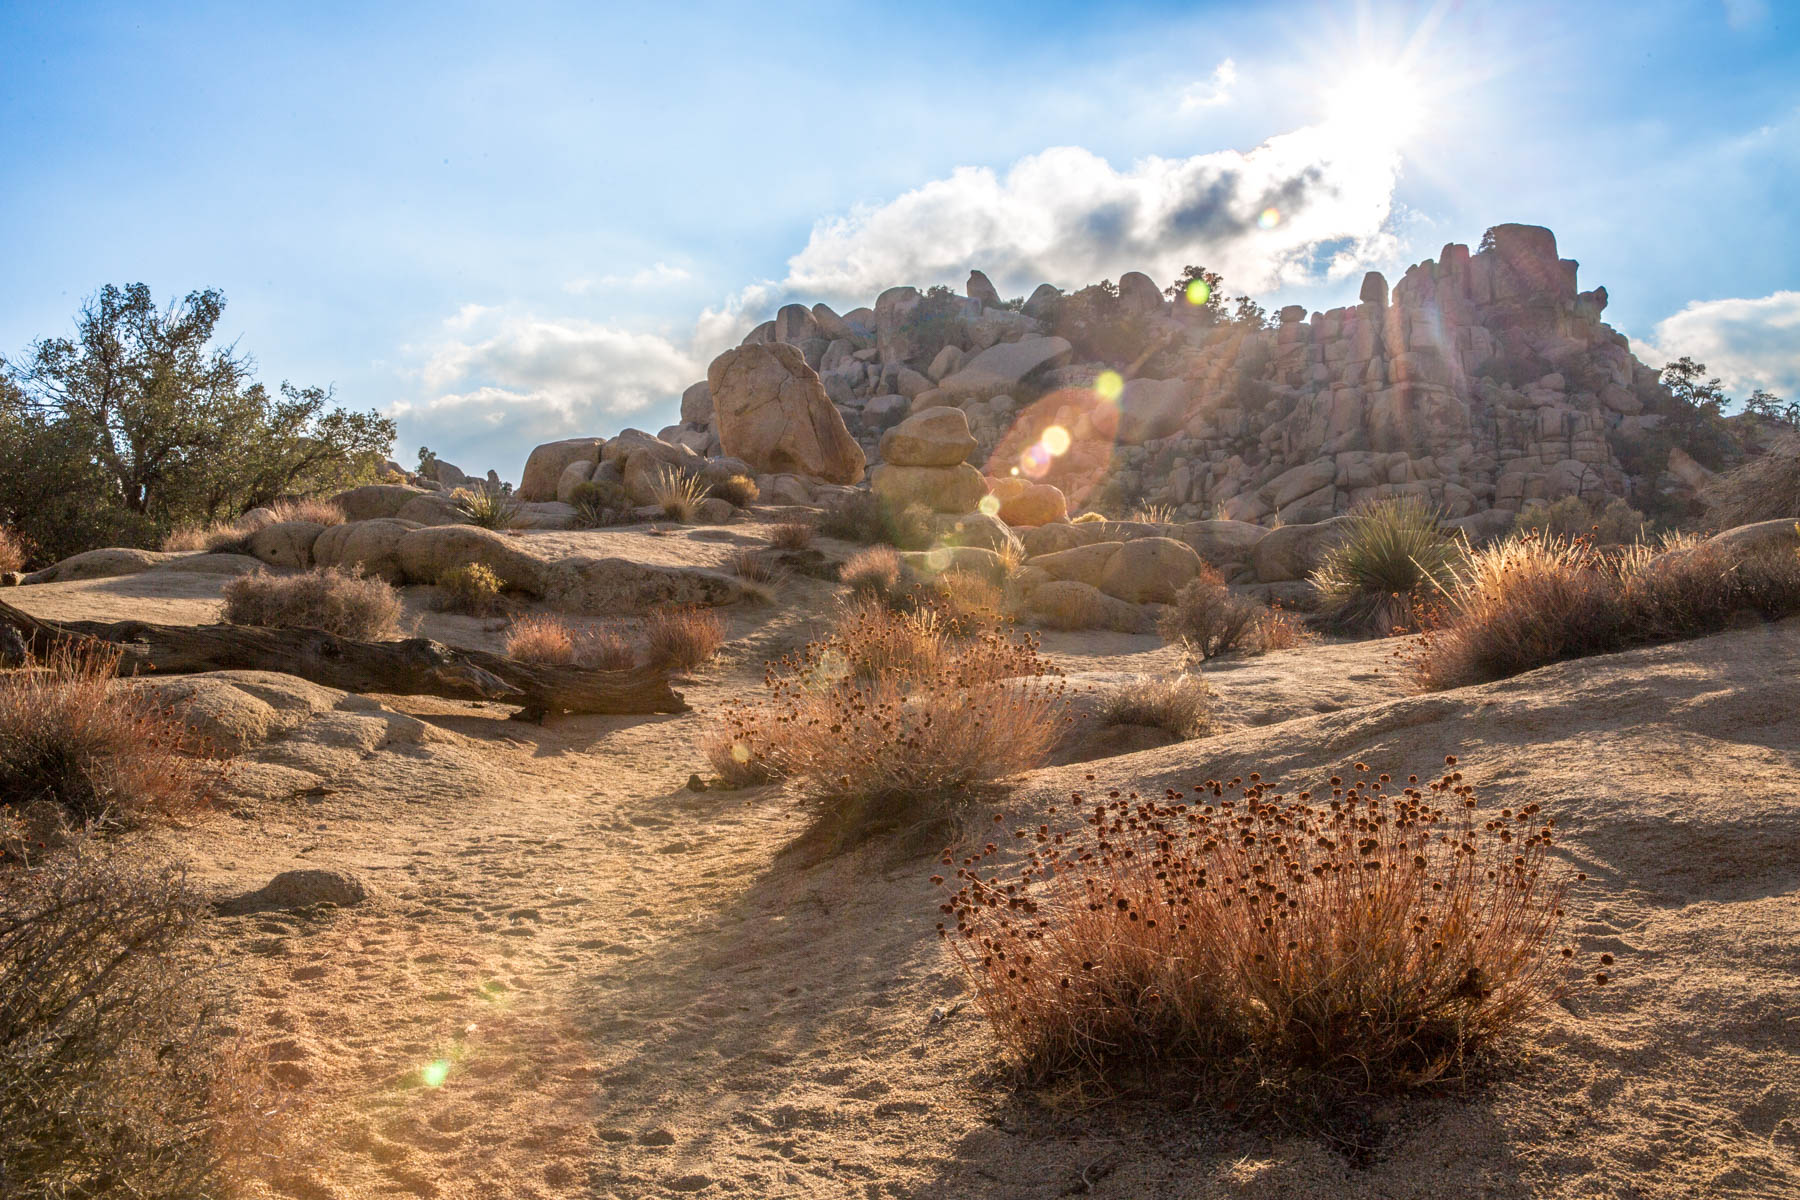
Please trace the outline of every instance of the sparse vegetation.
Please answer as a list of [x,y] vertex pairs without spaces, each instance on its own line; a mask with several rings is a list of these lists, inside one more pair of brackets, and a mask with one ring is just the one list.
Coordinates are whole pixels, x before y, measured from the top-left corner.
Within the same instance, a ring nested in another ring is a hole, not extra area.
[[739,474],[726,477],[712,483],[709,490],[713,497],[724,499],[738,508],[746,508],[755,503],[760,494],[758,486],[751,477]]
[[961,858],[946,850],[942,934],[966,974],[991,1028],[1016,1065],[1030,1077],[1106,1073],[1120,1066],[1192,1073],[1233,1103],[1297,1105],[1303,1118],[1326,1116],[1336,1100],[1417,1086],[1464,1071],[1471,1056],[1521,1028],[1571,984],[1573,950],[1554,950],[1566,880],[1550,863],[1553,826],[1537,804],[1483,809],[1452,758],[1444,777],[1425,785],[1373,775],[1366,765],[1307,792],[1279,793],[1257,775],[1152,795],[1072,792],[1063,826],[1020,827],[1005,850],[993,844]]
[[668,664],[679,670],[690,670],[710,660],[723,644],[726,636],[725,622],[716,612],[692,607],[657,610],[645,623],[645,639],[652,662]]
[[1336,628],[1388,635],[1412,626],[1415,602],[1431,589],[1447,582],[1463,554],[1461,543],[1441,532],[1438,511],[1414,496],[1384,498],[1351,514],[1340,541],[1327,551],[1311,582],[1329,607],[1326,621]]
[[685,524],[692,523],[696,516],[699,503],[707,497],[707,488],[703,481],[672,466],[664,466],[654,479],[651,490],[656,504],[667,518]]
[[54,824],[66,819],[77,826],[132,823],[188,811],[205,802],[217,770],[197,755],[202,748],[185,725],[155,704],[146,694],[114,685],[119,650],[58,648],[44,660],[0,676],[0,810],[11,808],[19,818],[48,819]]
[[1176,518],[1173,507],[1165,504],[1141,503],[1132,512],[1128,519],[1132,521],[1155,524],[1173,524]]
[[1771,620],[1800,613],[1800,555],[1791,549],[1763,551],[1735,558],[1703,546],[1664,552],[1642,545],[1614,552],[1583,542],[1523,535],[1474,553],[1447,590],[1412,650],[1412,669],[1420,685],[1431,691],[1504,678],[1558,661],[1717,632],[1749,612]]
[[1135,725],[1156,727],[1184,740],[1207,736],[1215,731],[1212,710],[1213,693],[1197,674],[1184,673],[1170,679],[1142,678],[1113,690],[1103,700],[1100,712],[1101,720],[1107,725]]
[[622,489],[618,485],[599,481],[589,481],[577,485],[571,494],[570,503],[576,513],[575,519],[578,527],[592,529],[633,523],[636,518]]
[[511,496],[483,487],[472,488],[457,488],[449,494],[456,508],[476,526],[494,530],[506,530],[516,527],[520,514],[519,504]]
[[473,616],[490,616],[504,609],[504,581],[490,567],[480,563],[465,563],[443,571],[437,576],[438,606],[441,610]]
[[786,551],[801,551],[811,548],[818,530],[813,524],[802,522],[788,522],[775,525],[769,531],[769,545],[774,549]]
[[313,628],[356,640],[380,640],[396,635],[402,608],[398,592],[384,580],[364,575],[359,567],[348,570],[322,566],[300,574],[275,574],[261,570],[230,580],[224,588],[224,621],[241,625]]
[[1766,454],[1751,458],[1713,480],[1703,493],[1708,520],[1719,529],[1775,519],[1800,518],[1800,431],[1781,436]]
[[201,901],[176,870],[104,855],[89,845],[26,867],[4,868],[0,880],[0,1193],[23,1200],[113,1196],[184,1200],[233,1194],[233,1164],[264,1148],[276,1103],[213,1032],[214,990],[186,950],[200,923]]
[[932,544],[931,512],[922,505],[910,505],[897,512],[871,492],[859,491],[835,507],[827,509],[820,518],[816,531],[821,535],[866,545],[883,544],[906,550],[926,549]]
[[1165,639],[1183,644],[1203,660],[1236,651],[1257,652],[1288,648],[1304,640],[1304,632],[1290,616],[1251,597],[1233,592],[1215,569],[1208,566],[1201,575],[1184,586],[1158,626]]

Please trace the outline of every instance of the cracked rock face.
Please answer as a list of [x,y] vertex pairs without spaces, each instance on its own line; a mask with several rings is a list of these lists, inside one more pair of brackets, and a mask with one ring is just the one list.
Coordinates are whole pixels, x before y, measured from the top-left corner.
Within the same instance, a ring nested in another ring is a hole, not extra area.
[[742,459],[760,473],[795,474],[840,484],[860,483],[867,462],[863,451],[853,438],[819,378],[796,347],[782,343],[739,346],[717,357],[708,370],[708,383],[714,405],[717,432],[725,454]]

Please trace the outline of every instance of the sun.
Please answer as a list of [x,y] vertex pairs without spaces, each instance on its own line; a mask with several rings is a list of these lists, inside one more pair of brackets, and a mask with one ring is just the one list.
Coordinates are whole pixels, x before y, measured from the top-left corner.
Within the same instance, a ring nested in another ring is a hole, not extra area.
[[1326,85],[1321,95],[1326,125],[1336,134],[1356,141],[1396,149],[1417,136],[1425,127],[1430,116],[1431,102],[1427,87],[1415,72],[1399,62],[1364,61],[1354,65]]

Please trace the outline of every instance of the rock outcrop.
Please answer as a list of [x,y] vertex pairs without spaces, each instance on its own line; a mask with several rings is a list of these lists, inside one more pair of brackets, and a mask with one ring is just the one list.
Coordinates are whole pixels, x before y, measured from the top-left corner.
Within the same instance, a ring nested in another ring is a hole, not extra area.
[[832,483],[849,484],[861,481],[866,465],[865,453],[850,435],[843,419],[800,350],[783,342],[739,347],[717,357],[709,367],[708,379],[722,451],[750,463],[759,472],[800,474]]

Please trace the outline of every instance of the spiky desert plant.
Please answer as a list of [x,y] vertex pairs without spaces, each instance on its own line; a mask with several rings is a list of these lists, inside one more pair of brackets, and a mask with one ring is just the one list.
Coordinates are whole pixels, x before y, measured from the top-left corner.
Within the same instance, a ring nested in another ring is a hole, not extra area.
[[1105,1073],[1115,1067],[1191,1070],[1232,1100],[1285,1100],[1318,1110],[1337,1100],[1417,1086],[1462,1071],[1472,1056],[1521,1028],[1574,982],[1573,950],[1554,948],[1570,876],[1550,858],[1555,825],[1535,803],[1484,809],[1452,759],[1435,782],[1377,776],[1364,764],[1309,791],[1278,793],[1257,775],[1146,795],[1126,791],[1074,792],[1049,823],[1018,828],[1005,850],[993,842],[965,857],[944,853],[942,936],[969,980],[991,1028],[1016,1065],[1032,1076]]
[[1463,545],[1440,530],[1440,512],[1418,497],[1406,496],[1381,499],[1351,514],[1338,543],[1328,550],[1310,581],[1329,607],[1327,621],[1339,628],[1388,634],[1412,625],[1415,600],[1451,578],[1463,555]]
[[655,503],[667,518],[684,524],[691,523],[695,518],[699,502],[707,498],[707,485],[697,476],[688,474],[673,466],[665,466],[654,477],[651,488]]
[[224,621],[240,625],[311,628],[358,640],[381,640],[395,635],[402,609],[399,593],[383,579],[364,575],[360,568],[321,567],[297,574],[276,574],[261,569],[231,580],[224,586]]
[[515,527],[521,514],[520,503],[502,492],[485,488],[466,489],[458,488],[449,495],[456,508],[476,526],[496,530],[507,530]]

